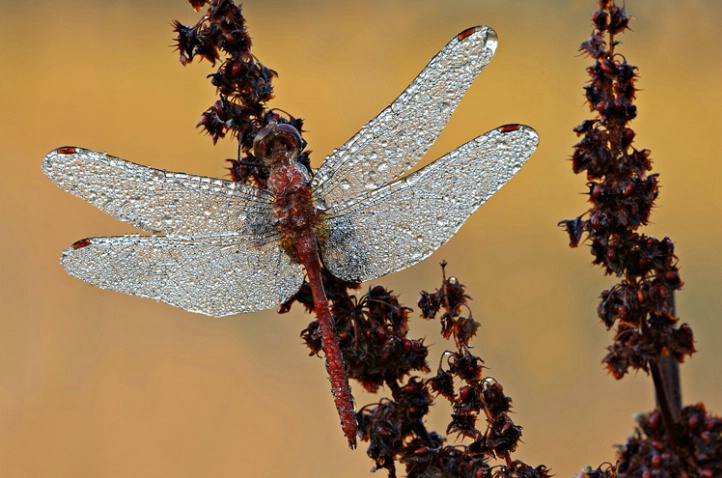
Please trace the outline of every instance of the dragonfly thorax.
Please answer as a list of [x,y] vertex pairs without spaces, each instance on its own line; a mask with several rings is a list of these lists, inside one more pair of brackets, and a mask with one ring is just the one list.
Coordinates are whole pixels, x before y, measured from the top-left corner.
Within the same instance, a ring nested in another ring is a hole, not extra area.
[[300,163],[295,162],[285,166],[276,166],[272,168],[268,183],[269,190],[273,193],[275,201],[274,207],[278,220],[278,225],[284,237],[288,238],[315,232],[321,222],[320,213],[315,206],[310,185],[310,175],[307,169]]
[[312,191],[310,186],[311,178],[309,170],[297,160],[304,146],[303,141],[297,129],[288,124],[271,123],[258,132],[254,141],[254,155],[271,169],[267,187],[274,197],[274,210],[277,218],[276,224],[282,236],[281,244],[291,256],[296,256],[296,242],[300,237],[316,235],[322,221],[321,213],[314,204]]

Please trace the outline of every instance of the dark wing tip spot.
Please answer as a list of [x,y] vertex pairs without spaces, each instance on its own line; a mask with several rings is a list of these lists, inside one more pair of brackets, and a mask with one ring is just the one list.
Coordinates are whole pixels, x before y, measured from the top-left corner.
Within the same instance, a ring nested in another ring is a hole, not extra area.
[[55,150],[59,154],[73,154],[77,153],[77,151],[75,147],[71,147],[67,146],[66,147],[62,147]]
[[478,27],[472,27],[463,31],[457,35],[457,40],[461,42],[476,32]]
[[90,245],[92,240],[88,239],[83,239],[76,242],[71,246],[73,250],[76,250]]
[[519,130],[522,126],[519,124],[508,124],[500,127],[500,131],[503,133],[507,133]]

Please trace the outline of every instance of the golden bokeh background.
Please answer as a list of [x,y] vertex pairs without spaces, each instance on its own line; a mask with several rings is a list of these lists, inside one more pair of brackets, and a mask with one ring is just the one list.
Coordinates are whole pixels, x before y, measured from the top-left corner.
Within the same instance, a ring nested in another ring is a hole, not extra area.
[[[0,477],[233,477],[242,476],[365,477],[372,464],[363,450],[348,451],[339,427],[322,360],[309,357],[298,335],[311,318],[297,308],[285,316],[270,311],[222,319],[207,318],[157,303],[94,288],[65,274],[57,259],[64,248],[82,237],[126,233],[132,229],[55,187],[40,171],[41,158],[60,145],[78,145],[169,170],[223,177],[224,158],[235,156],[230,140],[215,146],[194,128],[201,112],[214,101],[215,93],[205,77],[212,69],[205,63],[181,68],[171,47],[173,18],[192,25],[199,17],[184,0],[126,1],[8,2],[0,1],[0,156],[1,172]],[[475,349],[514,401],[514,418],[524,429],[524,443],[514,457],[535,465],[543,462],[559,476],[571,476],[585,465],[615,460],[612,445],[623,442],[632,429],[632,414],[654,407],[651,379],[641,372],[615,382],[599,363],[611,338],[595,316],[598,293],[615,280],[591,265],[588,249],[571,250],[556,223],[585,210],[585,178],[572,175],[568,158],[576,139],[571,128],[589,116],[582,94],[589,60],[578,55],[577,47],[589,34],[594,1],[506,1],[496,0],[332,2],[310,1],[246,2],[244,9],[257,57],[279,72],[274,105],[304,118],[315,165],[398,95],[434,54],[460,30],[482,23],[492,26],[501,38],[496,57],[470,90],[425,162],[498,125],[511,122],[530,124],[540,133],[541,145],[526,167],[445,246],[423,264],[380,280],[413,307],[421,289],[433,290],[440,282],[439,262],[445,258],[473,297],[473,313],[482,323]],[[650,149],[663,187],[647,233],[674,239],[686,288],[678,295],[678,314],[694,328],[699,352],[681,367],[685,402],[704,401],[710,410],[722,413],[722,160],[720,137],[722,133],[722,4],[715,0],[626,0],[634,20],[618,51],[640,68],[636,146]],[[432,367],[445,347],[436,323],[413,319],[411,334],[432,344]],[[430,414],[429,427],[443,432],[450,408],[440,403]],[[358,405],[379,399],[359,392]]]

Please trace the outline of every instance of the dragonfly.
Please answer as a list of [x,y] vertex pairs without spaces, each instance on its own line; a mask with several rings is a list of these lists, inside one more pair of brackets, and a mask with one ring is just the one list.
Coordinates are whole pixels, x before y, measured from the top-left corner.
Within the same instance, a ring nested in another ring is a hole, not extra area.
[[49,153],[42,162],[43,173],[64,190],[150,235],[131,234],[111,237],[95,237],[79,240],[62,253],[61,263],[69,274],[98,287],[160,301],[192,312],[220,317],[275,308],[292,297],[306,280],[310,285],[322,336],[322,342],[334,400],[349,447],[356,447],[357,426],[353,401],[321,276],[323,267],[341,280],[360,284],[411,267],[431,255],[460,229],[464,222],[520,169],[537,147],[538,135],[531,127],[515,124],[498,127],[472,140],[417,171],[407,174],[431,147],[471,84],[493,57],[499,40],[491,27],[477,26],[457,34],[428,64],[398,97],[342,146],[332,152],[313,174],[297,161],[304,144],[298,131],[288,124],[269,124],[256,135],[253,154],[271,171],[266,189],[249,184],[156,169],[80,147],[61,147]]

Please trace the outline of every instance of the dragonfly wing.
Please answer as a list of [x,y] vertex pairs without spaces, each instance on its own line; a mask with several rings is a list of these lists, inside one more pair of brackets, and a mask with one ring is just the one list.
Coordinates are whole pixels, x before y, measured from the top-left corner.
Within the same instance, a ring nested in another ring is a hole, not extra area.
[[140,229],[151,232],[162,232],[169,235],[205,235],[236,231],[257,237],[260,242],[264,236],[275,237],[272,199],[269,192],[248,185],[211,178],[164,171],[126,161],[103,153],[72,147],[65,147],[51,152],[43,159],[42,168],[44,174],[66,191],[89,202],[105,212]]
[[452,237],[475,210],[497,191],[519,170],[536,148],[539,139],[533,128],[517,125],[507,125],[487,133],[467,143],[413,174],[329,210],[326,221],[327,239],[323,245],[323,257],[325,265],[335,276],[348,281],[364,282],[409,267],[423,260]]
[[114,237],[97,237],[79,241],[64,252],[61,261],[68,273],[95,286],[137,296],[155,299],[189,311],[219,317],[271,308],[285,301],[299,289],[305,277],[302,267],[291,260],[276,241],[258,246],[240,237],[226,236],[189,239],[155,236],[126,235]]
[[412,168],[430,148],[446,124],[467,90],[492,57],[497,45],[497,34],[489,27],[479,26],[463,31],[453,39],[438,53],[395,101],[369,122],[345,144],[328,157],[316,173],[312,184],[319,203],[337,204],[388,183]]

